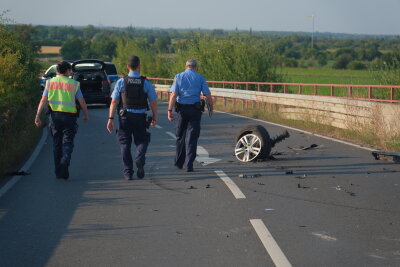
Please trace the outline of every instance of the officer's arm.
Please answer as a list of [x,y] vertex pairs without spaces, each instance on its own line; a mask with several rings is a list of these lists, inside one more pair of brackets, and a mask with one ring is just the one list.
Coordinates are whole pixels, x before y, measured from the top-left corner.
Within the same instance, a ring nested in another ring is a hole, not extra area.
[[88,111],[87,105],[84,99],[85,98],[79,98],[77,99],[79,103],[79,104],[82,109],[84,113],[84,117],[83,119],[86,123],[89,120]]
[[152,113],[152,120],[151,125],[154,126],[156,125],[157,121],[158,107],[157,100],[153,100],[155,101],[150,102]]
[[174,92],[172,92],[170,96],[170,98],[168,108],[168,120],[172,121],[173,119],[174,121],[174,118],[172,114],[172,111],[174,107],[178,94]]
[[44,96],[43,95],[39,104],[35,118],[35,123],[38,127],[42,125],[42,123],[40,119],[40,116],[45,106],[47,105],[48,101],[48,97]]
[[114,128],[114,115],[117,107],[119,103],[119,100],[113,99],[112,100],[110,105],[109,114],[109,118],[107,124],[107,130],[110,132],[108,133],[112,133]]

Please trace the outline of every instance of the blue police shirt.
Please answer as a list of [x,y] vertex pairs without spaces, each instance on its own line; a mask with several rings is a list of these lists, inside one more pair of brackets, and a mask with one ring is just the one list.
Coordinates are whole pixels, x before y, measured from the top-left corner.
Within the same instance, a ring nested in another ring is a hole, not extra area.
[[[120,95],[125,89],[124,78],[121,78],[116,82],[114,90],[111,96],[113,98],[112,99],[120,101],[121,98]],[[152,102],[157,99],[157,95],[153,86],[146,78],[144,85],[144,91],[147,95],[149,101]],[[133,113],[144,113],[148,110],[146,109],[127,109],[128,112]],[[137,72],[129,72],[128,76],[131,77],[139,78],[141,73]]]
[[177,102],[181,104],[193,104],[200,101],[200,93],[207,95],[211,93],[204,77],[196,72],[195,70],[191,69],[186,69],[185,71],[180,73],[175,76],[173,84],[171,87],[170,92],[178,94],[177,98]]

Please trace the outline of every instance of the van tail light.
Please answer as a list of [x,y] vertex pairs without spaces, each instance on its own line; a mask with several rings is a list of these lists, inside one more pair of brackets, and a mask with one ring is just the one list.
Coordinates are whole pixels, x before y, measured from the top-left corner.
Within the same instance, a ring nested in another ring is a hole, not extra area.
[[111,85],[110,81],[107,80],[103,80],[103,85],[107,85],[110,86]]

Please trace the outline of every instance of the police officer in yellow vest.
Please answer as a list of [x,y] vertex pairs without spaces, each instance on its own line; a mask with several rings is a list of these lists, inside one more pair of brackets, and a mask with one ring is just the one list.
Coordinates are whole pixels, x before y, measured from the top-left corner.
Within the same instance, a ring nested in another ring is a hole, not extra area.
[[35,120],[37,127],[42,125],[40,115],[45,107],[49,104],[49,126],[53,139],[53,146],[55,169],[56,178],[65,179],[69,179],[69,173],[68,169],[74,145],[73,143],[75,135],[77,131],[77,113],[76,99],[84,113],[84,122],[88,122],[88,113],[87,106],[78,84],[80,83],[70,78],[72,71],[70,63],[63,61],[57,64],[57,76],[47,81],[41,100],[39,104]]

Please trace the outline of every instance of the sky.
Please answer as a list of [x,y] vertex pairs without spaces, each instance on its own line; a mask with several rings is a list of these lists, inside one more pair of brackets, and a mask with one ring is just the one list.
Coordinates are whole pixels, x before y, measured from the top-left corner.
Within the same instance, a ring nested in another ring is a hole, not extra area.
[[5,10],[10,10],[5,16],[17,23],[40,25],[62,25],[85,26],[90,24],[96,26],[112,26],[125,27],[131,25],[136,27],[157,28],[169,28],[216,29],[233,30],[237,28],[241,30],[266,31],[296,31],[313,32],[311,15],[314,15],[314,32],[346,33],[355,34],[383,34],[400,35],[400,0],[240,0],[185,0],[140,0],[98,0],[94,1],[84,0],[53,1],[47,0],[0,0],[0,13]]

